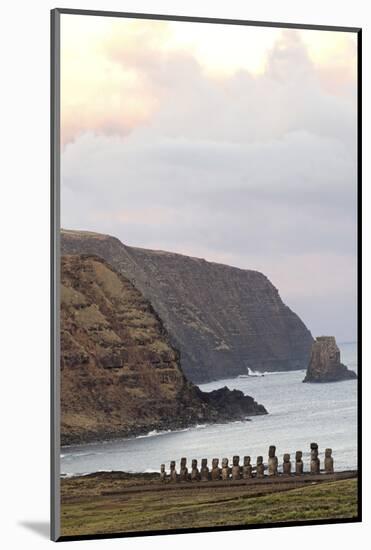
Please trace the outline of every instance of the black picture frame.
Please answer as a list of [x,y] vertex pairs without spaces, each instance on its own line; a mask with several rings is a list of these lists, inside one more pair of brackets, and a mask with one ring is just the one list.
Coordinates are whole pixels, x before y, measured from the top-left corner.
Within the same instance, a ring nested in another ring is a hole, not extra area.
[[[51,392],[50,396],[51,410],[50,438],[51,442],[51,478],[50,489],[51,501],[50,505],[51,539],[55,541],[66,541],[134,537],[188,533],[264,529],[282,527],[348,523],[362,522],[362,339],[362,149],[362,29],[358,27],[330,26],[325,25],[243,20],[172,15],[58,8],[51,10],[51,116],[50,120],[51,198],[50,240],[51,270]],[[59,318],[60,298],[59,294],[60,276],[60,115],[60,19],[63,14],[108,17],[217,24],[262,27],[271,27],[285,29],[301,29],[353,33],[357,34],[357,332],[358,372],[357,395],[358,418],[357,427],[358,487],[358,517],[349,519],[305,520],[280,522],[265,524],[194,528],[110,533],[92,535],[60,536],[60,471],[59,467],[60,451],[60,379],[59,375],[60,359],[60,323]]]

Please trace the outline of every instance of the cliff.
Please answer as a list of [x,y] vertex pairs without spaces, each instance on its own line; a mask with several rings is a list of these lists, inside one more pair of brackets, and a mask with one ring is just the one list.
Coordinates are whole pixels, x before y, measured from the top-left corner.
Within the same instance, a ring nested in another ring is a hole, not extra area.
[[262,273],[209,262],[204,260],[173,253],[135,248],[124,245],[116,238],[96,233],[62,230],[61,249],[64,254],[92,253],[99,255],[134,284],[153,305],[163,321],[170,335],[173,345],[181,351],[182,367],[187,377],[195,383],[236,376],[247,372],[247,366],[253,370],[268,371],[303,369],[307,367],[313,338],[299,317],[283,303],[277,290]]
[[317,338],[312,347],[310,361],[307,370],[306,375],[303,382],[312,382],[316,383],[327,382],[333,382],[358,378],[355,372],[348,369],[345,365],[340,362],[340,351],[333,336],[322,336]]
[[66,444],[134,435],[154,430],[174,429],[202,422],[224,421],[244,418],[249,415],[266,413],[265,408],[241,392],[232,392],[226,388],[209,393],[203,392],[186,379],[180,367],[179,353],[171,344],[163,324],[151,305],[131,283],[99,257],[86,255],[62,256],[61,263],[61,443]]

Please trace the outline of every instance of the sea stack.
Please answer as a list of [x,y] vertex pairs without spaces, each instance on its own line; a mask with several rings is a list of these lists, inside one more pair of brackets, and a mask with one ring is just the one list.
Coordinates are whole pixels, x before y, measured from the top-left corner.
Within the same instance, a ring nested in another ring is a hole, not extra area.
[[358,378],[355,372],[348,369],[345,365],[340,362],[340,351],[336,343],[335,337],[331,336],[321,336],[316,338],[312,346],[310,361],[307,370],[306,375],[303,382],[310,382],[315,383],[340,381]]

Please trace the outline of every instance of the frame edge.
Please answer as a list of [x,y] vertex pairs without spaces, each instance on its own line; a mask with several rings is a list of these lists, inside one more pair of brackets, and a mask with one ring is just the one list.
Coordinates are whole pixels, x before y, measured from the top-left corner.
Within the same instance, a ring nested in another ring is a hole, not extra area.
[[51,65],[50,98],[51,119],[50,130],[50,167],[51,171],[50,194],[51,207],[50,230],[51,278],[50,284],[51,296],[51,363],[50,367],[51,385],[51,391],[50,458],[51,462],[50,497],[50,540],[57,541],[60,537],[60,481],[59,477],[60,431],[59,425],[60,419],[60,405],[59,401],[60,391],[59,361],[60,357],[59,343],[60,339],[59,310],[59,293],[60,275],[59,264],[60,260],[59,249],[59,236],[60,214],[59,206],[60,180],[60,10],[54,8],[51,12],[51,39],[50,43],[51,49],[50,61]]

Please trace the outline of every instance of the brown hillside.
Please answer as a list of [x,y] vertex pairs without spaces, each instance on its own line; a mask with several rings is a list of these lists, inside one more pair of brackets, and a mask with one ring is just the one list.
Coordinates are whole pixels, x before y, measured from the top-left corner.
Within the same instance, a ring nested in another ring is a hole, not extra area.
[[208,394],[202,392],[186,379],[180,367],[179,353],[170,343],[166,330],[151,305],[127,279],[115,271],[102,258],[86,255],[62,256],[61,265],[61,432],[62,444],[138,434],[155,429],[173,429],[203,421],[220,421],[246,417],[246,415],[266,413],[265,409],[248,396],[224,389]]
[[63,230],[61,236],[62,253],[74,254],[91,253],[99,255],[134,284],[153,305],[163,321],[175,347],[181,351],[183,369],[187,377],[194,382],[199,382],[235,376],[246,372],[247,368],[264,371],[303,369],[307,367],[313,338],[301,319],[283,303],[278,292],[265,275],[257,271],[240,269],[178,254],[130,247],[123,244],[116,238],[96,233]]

